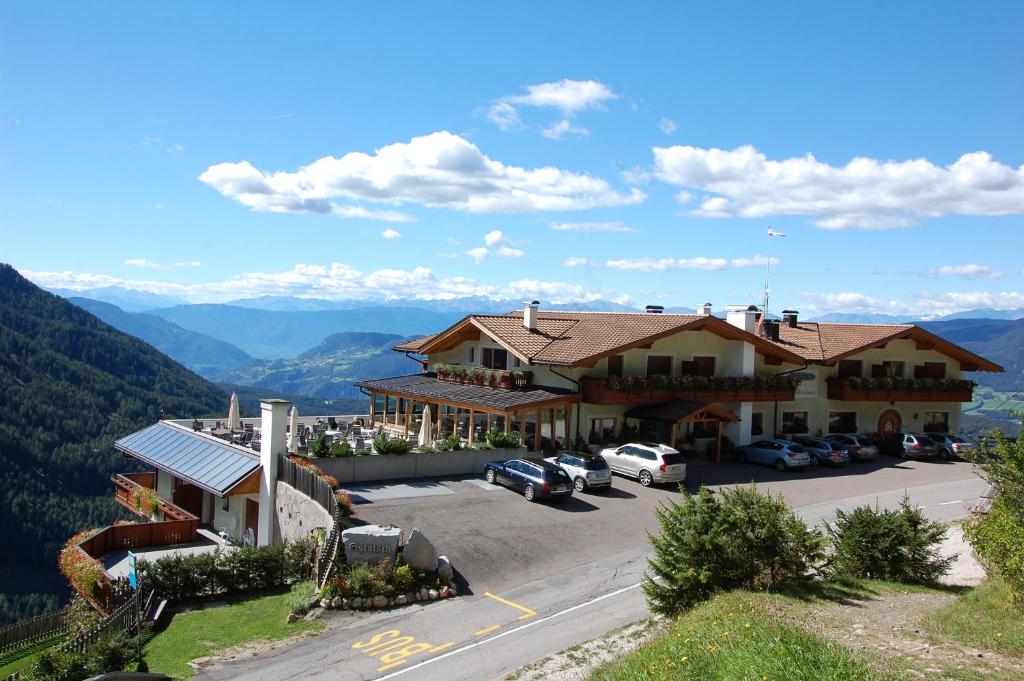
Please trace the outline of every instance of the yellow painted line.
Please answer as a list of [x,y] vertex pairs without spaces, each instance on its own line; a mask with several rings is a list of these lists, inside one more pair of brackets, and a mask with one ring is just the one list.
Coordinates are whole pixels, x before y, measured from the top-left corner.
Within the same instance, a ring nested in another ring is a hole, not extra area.
[[449,648],[454,646],[456,644],[453,642],[449,642],[442,645],[436,646],[425,652],[431,653],[435,653]]
[[498,624],[481,630],[474,633],[474,636],[479,637],[493,632],[501,628],[501,624]]
[[483,595],[503,604],[526,613],[518,618],[520,620],[525,620],[537,615],[536,612],[526,607],[507,600],[489,592],[484,592]]

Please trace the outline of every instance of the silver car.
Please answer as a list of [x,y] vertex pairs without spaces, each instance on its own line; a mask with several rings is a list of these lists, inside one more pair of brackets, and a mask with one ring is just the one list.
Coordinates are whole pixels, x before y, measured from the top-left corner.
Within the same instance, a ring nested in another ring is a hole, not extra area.
[[613,448],[604,449],[601,454],[613,472],[636,478],[645,487],[655,483],[671,483],[685,481],[686,467],[682,455],[676,450],[663,444],[651,443],[632,443]]
[[930,432],[926,435],[937,444],[938,450],[938,455],[944,459],[951,459],[958,458],[974,450],[975,446],[971,443],[955,435]]
[[847,446],[839,443],[830,441],[823,438],[803,437],[798,437],[793,440],[804,447],[809,453],[812,466],[826,464],[834,466],[844,465],[850,462],[850,456]]
[[601,456],[577,453],[564,452],[555,457],[550,457],[545,460],[559,466],[573,479],[574,489],[579,492],[612,487],[612,474],[608,464]]

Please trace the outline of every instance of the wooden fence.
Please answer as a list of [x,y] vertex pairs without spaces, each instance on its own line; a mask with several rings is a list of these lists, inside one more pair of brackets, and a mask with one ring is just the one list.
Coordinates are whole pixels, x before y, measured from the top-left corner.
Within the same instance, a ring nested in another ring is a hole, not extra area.
[[14,649],[56,636],[67,632],[69,626],[67,616],[69,611],[65,609],[60,611],[44,614],[14,623],[0,629],[0,653],[5,653]]
[[59,649],[66,652],[72,651],[82,653],[106,632],[116,628],[131,633],[140,625],[140,615],[144,615],[149,609],[153,596],[153,592],[149,593],[147,598],[139,602],[143,597],[141,590],[136,590],[131,597],[122,602],[111,614],[103,619],[93,627],[83,632],[61,645]]

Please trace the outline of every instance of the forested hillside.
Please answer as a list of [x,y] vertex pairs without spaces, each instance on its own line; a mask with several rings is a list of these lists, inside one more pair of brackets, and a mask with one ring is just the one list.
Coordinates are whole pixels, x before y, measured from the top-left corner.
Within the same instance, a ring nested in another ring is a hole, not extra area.
[[920,326],[1001,365],[1006,370],[1002,373],[976,373],[970,377],[980,384],[998,391],[1024,391],[1024,319],[1011,320],[989,319],[959,319],[955,320],[934,322],[919,322]]
[[118,515],[109,475],[126,469],[130,463],[111,449],[112,440],[156,421],[159,417],[184,417],[226,411],[227,395],[137,338],[119,332],[87,312],[23,279],[11,266],[0,264],[0,469],[4,474],[0,493],[0,532],[4,547],[0,554],[0,624],[59,606],[68,590],[57,570],[57,552],[68,537],[84,527],[108,523]]

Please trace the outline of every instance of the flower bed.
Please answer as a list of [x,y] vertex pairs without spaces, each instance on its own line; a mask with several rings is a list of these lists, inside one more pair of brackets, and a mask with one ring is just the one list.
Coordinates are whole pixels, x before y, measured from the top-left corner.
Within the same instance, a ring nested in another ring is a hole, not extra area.
[[101,563],[81,549],[79,545],[99,533],[101,528],[91,528],[80,532],[69,539],[59,554],[59,569],[73,588],[77,591],[97,610],[102,611],[106,608],[100,607],[107,598],[103,584],[106,580],[104,569]]
[[444,583],[437,574],[413,569],[400,558],[394,566],[386,562],[370,565],[359,563],[338,568],[343,571],[330,578],[325,586],[306,603],[293,605],[293,612],[297,615],[310,608],[318,606],[325,609],[345,609],[366,610],[399,607],[417,602],[444,599],[458,594],[454,584]]

